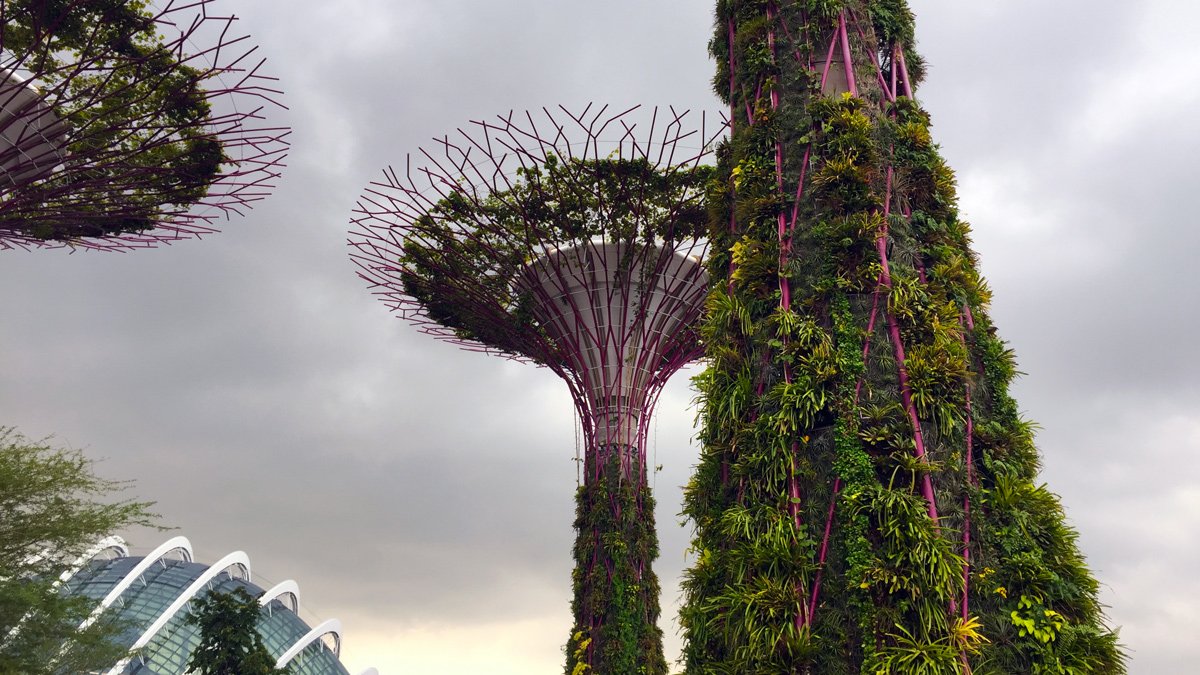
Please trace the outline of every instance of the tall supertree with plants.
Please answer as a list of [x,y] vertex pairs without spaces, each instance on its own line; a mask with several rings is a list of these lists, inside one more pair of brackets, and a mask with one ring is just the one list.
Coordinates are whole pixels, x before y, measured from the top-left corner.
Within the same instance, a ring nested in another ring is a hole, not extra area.
[[107,249],[138,248],[214,232],[218,220],[240,213],[271,192],[288,148],[288,129],[267,120],[282,107],[274,78],[265,75],[255,48],[236,28],[236,17],[220,13],[216,0],[0,0],[0,250],[52,246]]
[[711,51],[717,63],[716,89],[730,106],[732,136],[718,151],[718,171],[710,186],[709,273],[713,282],[701,331],[708,367],[697,379],[703,452],[684,499],[697,560],[684,581],[684,659],[688,673],[1121,674],[1125,662],[1114,631],[1105,624],[1096,587],[1057,497],[1037,482],[1038,451],[1009,391],[1016,364],[987,315],[989,295],[956,205],[954,176],[931,140],[929,116],[912,96],[925,68],[914,46],[913,17],[905,0],[719,0]]
[[647,431],[656,400],[669,376],[701,353],[694,328],[708,287],[703,261],[707,216],[703,203],[711,143],[702,121],[693,129],[684,114],[666,110],[610,112],[606,107],[513,114],[478,123],[437,141],[436,151],[423,153],[424,166],[389,171],[360,198],[351,242],[360,273],[392,309],[434,336],[466,347],[546,367],[567,382],[579,417],[584,447],[576,506],[572,611],[574,620],[566,645],[566,675],[666,675],[667,669],[659,626],[659,585],[652,566],[658,550],[647,470]]

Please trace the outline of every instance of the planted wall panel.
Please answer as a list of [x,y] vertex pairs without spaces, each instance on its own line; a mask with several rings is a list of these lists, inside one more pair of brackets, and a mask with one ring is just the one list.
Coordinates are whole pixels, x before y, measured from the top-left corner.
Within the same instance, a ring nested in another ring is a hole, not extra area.
[[685,515],[693,526],[696,562],[686,575],[682,615],[688,673],[1117,673],[1125,671],[1116,635],[1104,622],[1096,588],[1057,497],[1037,482],[1039,459],[1028,423],[1007,391],[1015,372],[1014,358],[988,317],[989,294],[956,203],[954,176],[931,139],[929,117],[913,96],[924,67],[914,49],[913,17],[904,0],[720,1],[711,49],[718,66],[714,84],[728,105],[733,129],[710,188],[710,291],[702,333],[708,364],[699,378],[702,457],[686,492]]

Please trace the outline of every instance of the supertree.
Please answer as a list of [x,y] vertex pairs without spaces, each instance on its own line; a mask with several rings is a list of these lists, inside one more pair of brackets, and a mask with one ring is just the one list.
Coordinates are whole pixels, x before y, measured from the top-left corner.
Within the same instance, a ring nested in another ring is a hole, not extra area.
[[688,673],[1121,673],[1125,660],[1097,599],[1097,583],[1087,568],[1057,497],[1035,481],[1040,461],[1030,430],[1009,393],[1015,360],[986,315],[989,296],[956,205],[954,176],[930,138],[929,117],[912,96],[925,68],[914,50],[913,16],[904,0],[719,0],[711,51],[717,63],[716,90],[730,106],[732,136],[721,148],[712,190],[709,272],[714,282],[701,332],[708,367],[699,377],[701,460],[685,492],[685,514],[694,527],[695,563],[686,575],[681,616]]
[[274,79],[262,73],[263,61],[245,36],[235,32],[235,17],[216,13],[213,0],[147,2],[143,0],[0,0],[0,249],[57,246],[110,249],[138,248],[215,231],[216,220],[240,213],[272,190],[287,149],[287,128],[270,125],[265,119],[280,106]]
[[579,415],[585,447],[582,484],[577,493],[573,621],[567,645],[567,674],[666,674],[659,627],[659,584],[650,564],[658,556],[652,499],[647,480],[647,426],[663,385],[672,374],[700,353],[694,326],[706,295],[704,186],[711,170],[704,162],[713,140],[703,124],[689,129],[685,113],[658,111],[638,116],[635,108],[616,113],[590,107],[583,110],[511,114],[480,122],[439,140],[433,152],[421,151],[426,166],[414,170],[411,158],[403,174],[391,169],[360,198],[351,244],[360,273],[391,308],[432,336],[475,350],[545,366],[566,381]]

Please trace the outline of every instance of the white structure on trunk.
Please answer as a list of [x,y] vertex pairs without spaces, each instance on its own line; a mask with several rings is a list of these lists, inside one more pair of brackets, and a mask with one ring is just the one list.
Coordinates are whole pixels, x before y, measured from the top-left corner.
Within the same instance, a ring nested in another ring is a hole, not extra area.
[[0,186],[12,186],[47,177],[67,158],[66,145],[69,128],[56,114],[36,87],[16,73],[0,68]]
[[550,248],[526,266],[516,288],[531,295],[534,315],[549,339],[557,342],[588,403],[596,446],[638,447],[643,413],[652,407],[652,398],[677,365],[663,372],[663,366],[679,357],[676,352],[705,295],[708,276],[698,256],[686,255],[687,247],[593,240],[563,248]]

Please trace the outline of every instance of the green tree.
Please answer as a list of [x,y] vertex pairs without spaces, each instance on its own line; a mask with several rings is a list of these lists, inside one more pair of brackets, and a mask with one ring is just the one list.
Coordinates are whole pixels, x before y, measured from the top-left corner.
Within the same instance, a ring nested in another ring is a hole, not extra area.
[[102,479],[94,473],[92,462],[79,451],[54,447],[46,441],[32,441],[10,428],[0,427],[0,673],[28,673],[83,672],[112,665],[124,655],[124,649],[110,640],[125,627],[104,617],[79,630],[94,608],[94,600],[60,593],[61,578],[78,566],[87,550],[110,533],[132,526],[152,526],[157,518],[148,510],[151,503],[118,499],[129,483]]
[[204,675],[285,675],[288,670],[275,668],[275,660],[266,649],[256,627],[261,610],[258,601],[241,587],[229,593],[211,593],[197,601],[189,621],[200,628],[200,643],[193,652],[188,664],[189,671]]

